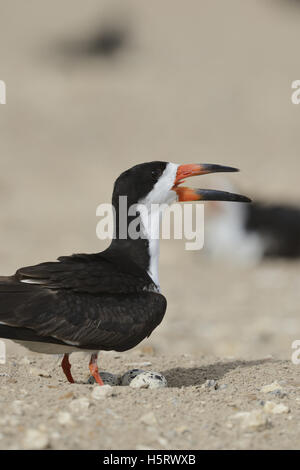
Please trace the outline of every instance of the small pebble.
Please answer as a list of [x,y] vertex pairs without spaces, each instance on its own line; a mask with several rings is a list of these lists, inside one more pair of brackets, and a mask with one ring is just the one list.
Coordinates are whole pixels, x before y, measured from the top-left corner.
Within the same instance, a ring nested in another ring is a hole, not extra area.
[[69,406],[72,412],[79,413],[89,410],[88,409],[90,405],[90,401],[85,397],[81,397],[76,399],[75,399],[70,402]]
[[252,432],[255,431],[260,431],[266,429],[271,423],[269,419],[266,415],[263,410],[254,410],[250,412],[239,412],[232,416],[232,419],[239,420],[241,429]]
[[206,380],[206,381],[202,386],[202,388],[212,388],[216,390],[218,389],[218,384],[216,380],[210,379],[212,380]]
[[282,390],[282,386],[276,381],[272,383],[264,386],[262,387],[261,392],[266,393],[274,392],[275,391],[280,390],[278,391]]
[[95,386],[91,394],[92,398],[99,400],[106,398],[113,395],[114,393],[113,387],[107,384],[106,385],[100,386],[99,385]]
[[[11,404],[12,411],[17,415],[23,415],[24,413],[24,405],[23,401],[19,400],[14,400]],[[28,405],[27,406],[28,408]]]
[[226,384],[222,384],[219,386],[219,390],[224,390],[228,388],[228,385]]
[[163,437],[158,437],[157,440],[162,447],[167,448],[169,446],[169,442]]
[[39,450],[47,448],[49,445],[49,439],[46,433],[45,432],[34,429],[28,429],[26,432],[24,437],[22,441],[22,447],[27,450]]
[[66,411],[60,411],[57,417],[59,424],[64,425],[70,425],[74,424],[70,413]]
[[9,415],[5,415],[0,417],[0,425],[5,426],[9,425],[10,426],[14,427],[19,425],[19,420],[17,416],[11,414]]
[[19,364],[25,365],[29,365],[31,362],[27,356],[24,356],[24,357],[20,359]]
[[289,413],[290,410],[289,407],[284,404],[277,404],[274,402],[270,401],[266,401],[265,405],[264,406],[264,411],[267,413],[274,414],[278,414]]
[[155,416],[153,412],[149,412],[141,417],[140,420],[142,423],[150,426],[154,426],[157,425],[157,421]]
[[277,397],[278,398],[283,398],[287,397],[287,393],[280,389],[277,389],[271,392],[268,393],[271,395],[273,395]]

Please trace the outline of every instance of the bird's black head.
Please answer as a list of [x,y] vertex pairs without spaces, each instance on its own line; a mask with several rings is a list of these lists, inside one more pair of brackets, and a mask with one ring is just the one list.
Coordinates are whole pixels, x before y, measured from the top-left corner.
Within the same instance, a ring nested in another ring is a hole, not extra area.
[[244,202],[250,202],[249,198],[223,191],[195,189],[191,189],[187,187],[180,186],[186,178],[191,176],[219,172],[232,172],[239,171],[235,168],[212,164],[188,164],[180,165],[168,162],[156,161],[147,163],[139,164],[122,173],[115,182],[112,200],[113,204],[116,209],[119,207],[119,200],[120,196],[126,196],[128,207],[134,204],[144,204],[148,206],[152,204],[169,204],[176,200],[180,201],[213,200]]
[[[144,200],[151,192],[164,173],[168,165],[172,165],[167,162],[157,161],[146,163],[138,164],[122,173],[115,182],[112,200],[114,207],[117,208],[120,196],[126,196],[128,205],[136,204]],[[173,165],[173,174],[170,181],[169,187],[165,187],[166,192],[172,188],[174,180],[176,176],[177,165]]]
[[[160,216],[165,206],[176,200],[181,201],[216,200],[246,202],[251,201],[243,196],[221,191],[196,189],[179,186],[187,177],[215,172],[227,171],[238,171],[234,168],[210,164],[188,164],[180,165],[167,162],[156,161],[137,165],[122,173],[117,179],[114,186],[112,201],[115,211],[115,225],[114,238],[108,250],[110,256],[114,256],[118,259],[125,254],[128,259],[132,259],[141,268],[147,271],[157,285],[157,279],[154,266],[158,259],[156,241],[159,234],[159,226]],[[149,224],[149,217],[153,208],[155,225]]]

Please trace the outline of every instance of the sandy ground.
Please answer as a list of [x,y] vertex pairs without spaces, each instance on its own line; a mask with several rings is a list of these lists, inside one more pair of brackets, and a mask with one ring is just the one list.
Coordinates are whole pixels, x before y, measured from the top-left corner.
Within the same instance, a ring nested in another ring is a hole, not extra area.
[[[0,105],[0,274],[12,274],[18,267],[52,259],[64,254],[101,251],[107,244],[96,239],[96,206],[109,201],[114,180],[121,171],[139,162],[160,159],[182,163],[202,161],[229,164],[240,167],[243,171],[234,177],[242,192],[256,198],[297,202],[300,198],[299,173],[300,168],[299,107],[291,103],[291,82],[299,78],[296,46],[299,42],[299,4],[294,1],[252,1],[190,0],[188,9],[183,1],[163,0],[156,8],[145,0],[122,2],[87,0],[64,0],[48,2],[11,0],[1,7],[0,30],[0,78],[7,84],[7,105]],[[299,448],[299,367],[291,363],[291,343],[300,337],[299,309],[300,301],[300,262],[270,262],[251,267],[210,259],[202,253],[186,252],[182,242],[163,241],[161,248],[160,277],[162,290],[168,300],[168,310],[162,325],[135,351],[122,354],[105,354],[100,358],[101,369],[113,372],[126,372],[132,363],[152,362],[148,369],[162,372],[168,378],[169,388],[157,390],[134,390],[129,387],[116,387],[115,395],[98,402],[92,399],[92,385],[66,383],[55,358],[29,355],[25,350],[7,342],[7,365],[0,365],[0,449],[29,447],[32,430],[38,433],[40,446],[63,449],[84,448]],[[123,50],[113,58],[89,56],[73,52],[110,21],[124,24],[130,33]],[[83,382],[87,377],[87,359],[73,355],[74,375]],[[83,397],[89,399],[86,408],[79,412],[70,407],[70,402]],[[59,424],[59,412],[69,410],[72,418],[68,425]],[[45,369],[52,377],[38,377],[30,373],[31,366]],[[269,413],[268,401],[285,405],[279,414]],[[277,388],[270,395],[261,391],[262,387],[278,380]],[[152,411],[152,424],[145,424],[141,418]],[[206,380],[215,380],[217,384],[206,386]],[[250,415],[233,416],[241,412],[254,412]],[[202,185],[209,185],[211,180],[206,176]]]
[[[158,356],[136,351],[121,356],[115,353],[104,354],[101,359],[101,368],[117,373],[123,373],[134,366],[162,372],[168,381],[168,388],[152,390],[146,389],[134,389],[128,386],[115,386],[111,396],[98,400],[92,397],[94,386],[82,382],[87,380],[87,358],[73,356],[73,372],[79,383],[71,385],[67,384],[55,361],[38,357],[23,358],[12,356],[10,362],[3,370],[5,375],[1,377],[1,448],[18,449],[38,448],[73,449],[246,449],[299,448],[300,388],[299,368],[286,361],[269,358],[257,360],[243,360],[202,357],[196,358],[188,354],[176,356]],[[272,384],[275,378],[278,384],[268,393],[264,392],[264,386]],[[42,367],[42,374],[50,377],[37,377],[35,370]],[[252,412],[252,418],[241,416],[242,412]]]

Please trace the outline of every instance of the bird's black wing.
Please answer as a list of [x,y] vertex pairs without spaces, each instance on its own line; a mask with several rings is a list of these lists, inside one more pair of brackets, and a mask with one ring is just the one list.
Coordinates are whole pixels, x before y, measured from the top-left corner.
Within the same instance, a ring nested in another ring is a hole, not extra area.
[[10,278],[0,278],[0,338],[1,336],[1,322],[3,327],[11,326],[11,336],[16,327],[32,331],[32,341],[48,341],[51,337],[55,343],[60,342],[91,350],[106,349],[125,350],[134,346],[151,333],[163,318],[166,308],[166,300],[162,295],[151,290],[151,278],[138,269],[133,270],[121,263],[117,265],[98,255],[77,255],[60,258],[58,262],[46,263],[20,269]]
[[110,257],[99,254],[92,255],[79,254],[77,255],[60,257],[57,262],[47,262],[32,266],[21,268],[16,272],[15,276],[16,280],[23,281],[30,281],[38,283],[52,289],[70,289],[75,292],[79,292],[91,294],[109,293],[114,294],[139,292],[145,288],[154,289],[155,286],[151,278],[147,274],[131,261],[120,256],[115,260],[110,259]]

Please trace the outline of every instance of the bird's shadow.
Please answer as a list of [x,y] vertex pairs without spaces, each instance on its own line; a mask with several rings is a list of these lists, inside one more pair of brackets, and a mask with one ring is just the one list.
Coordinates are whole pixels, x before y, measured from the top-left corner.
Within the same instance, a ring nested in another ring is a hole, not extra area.
[[217,381],[221,379],[230,371],[240,367],[248,367],[260,365],[269,362],[275,363],[279,361],[268,359],[245,361],[238,360],[231,362],[219,362],[209,365],[203,365],[205,366],[186,368],[182,367],[172,368],[161,372],[166,378],[168,383],[168,387],[175,388],[197,386],[204,384],[208,380],[215,380]]

